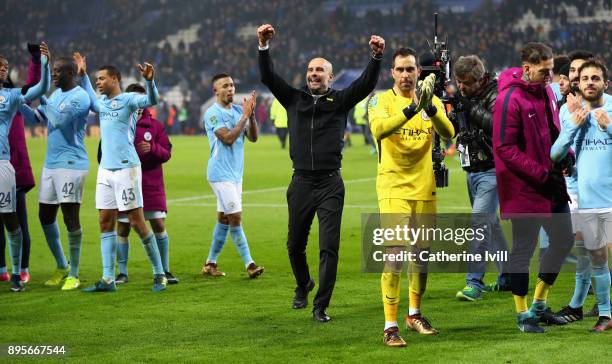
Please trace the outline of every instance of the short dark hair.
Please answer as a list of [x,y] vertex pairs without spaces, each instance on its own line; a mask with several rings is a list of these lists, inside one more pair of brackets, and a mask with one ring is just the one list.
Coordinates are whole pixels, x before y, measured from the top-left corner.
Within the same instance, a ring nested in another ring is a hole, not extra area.
[[56,62],[60,62],[64,63],[64,67],[67,68],[69,68],[76,76],[78,69],[76,63],[75,63],[73,58],[62,56],[63,57],[58,57],[56,60]]
[[566,55],[561,55],[554,57],[554,61],[553,59],[554,64],[553,68],[553,72],[555,75],[559,75],[562,67],[566,64],[570,63],[569,57]]
[[553,58],[552,49],[546,45],[542,43],[534,42],[529,42],[521,48],[520,53],[521,57],[521,61],[533,64],[538,64],[549,59]]
[[392,68],[394,68],[395,64],[395,59],[398,57],[403,57],[414,56],[416,65],[418,66],[419,62],[419,58],[417,53],[413,48],[407,47],[399,47],[394,53],[392,57]]
[[128,92],[145,93],[146,93],[146,91],[144,87],[141,84],[135,83],[128,85],[125,91]]
[[574,50],[568,54],[569,62],[571,62],[578,59],[583,60],[587,60],[594,59],[595,57],[594,53],[591,52],[586,50]]
[[588,60],[579,67],[578,72],[579,77],[581,73],[584,69],[589,68],[597,68],[601,70],[603,75],[604,82],[608,80],[607,75],[607,70],[606,66],[602,63],[596,60],[592,59]]
[[231,77],[227,74],[223,73],[219,73],[219,74],[214,75],[212,79],[211,84],[213,84],[218,80],[224,78]]
[[455,76],[465,80],[470,79],[477,81],[481,79],[485,74],[485,69],[483,63],[478,56],[474,55],[469,55],[465,56],[462,56],[458,58],[454,65]]
[[117,78],[118,81],[121,82],[121,74],[119,70],[114,66],[110,65],[104,65],[99,68],[99,71],[105,70],[107,72],[109,76]]

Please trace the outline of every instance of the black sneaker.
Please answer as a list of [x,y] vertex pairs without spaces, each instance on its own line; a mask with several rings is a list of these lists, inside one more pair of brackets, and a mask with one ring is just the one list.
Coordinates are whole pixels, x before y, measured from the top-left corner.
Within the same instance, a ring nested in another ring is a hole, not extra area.
[[165,275],[167,280],[167,284],[177,284],[179,283],[179,279],[175,277],[169,272],[165,272]]
[[539,319],[539,322],[544,324],[547,325],[564,325],[568,323],[568,322],[556,316],[556,314],[549,308],[551,307],[545,307],[547,308],[542,311],[540,311],[535,313]]
[[12,274],[11,276],[10,283],[10,290],[13,292],[21,292],[25,290],[25,286],[21,280],[20,275],[16,274]]
[[308,284],[305,288],[296,287],[295,291],[295,295],[293,299],[293,303],[292,307],[295,309],[304,309],[307,305],[309,292],[313,290],[315,284],[314,280],[311,279]]
[[115,284],[118,285],[128,283],[128,276],[125,274],[121,273],[116,277],[115,282]]
[[598,306],[597,304],[594,304],[593,308],[585,314],[583,315],[586,317],[599,317],[599,313]]
[[573,308],[568,305],[563,307],[557,312],[554,315],[557,319],[570,323],[583,320],[583,312],[582,307],[578,308]]
[[534,315],[530,312],[529,314],[521,315],[523,314],[518,315],[517,320],[517,324],[520,331],[527,333],[543,333],[546,331],[541,327],[539,325],[540,319]]

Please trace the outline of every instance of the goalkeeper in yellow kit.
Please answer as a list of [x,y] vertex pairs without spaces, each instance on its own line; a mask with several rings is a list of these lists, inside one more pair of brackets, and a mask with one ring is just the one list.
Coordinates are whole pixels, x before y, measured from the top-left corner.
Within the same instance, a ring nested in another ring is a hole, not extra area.
[[[369,105],[369,120],[371,131],[377,145],[378,157],[377,192],[381,219],[389,214],[404,221],[413,221],[417,214],[436,214],[436,188],[432,163],[432,129],[443,138],[453,138],[454,129],[445,112],[443,104],[433,93],[434,75],[430,75],[417,87],[417,81],[420,74],[417,52],[410,48],[400,48],[394,53],[391,72],[394,82],[393,88],[372,98]],[[399,304],[401,264],[388,262],[382,275],[381,284],[385,318],[384,343],[389,346],[404,346],[407,344],[399,334],[397,318]],[[426,262],[412,261],[409,267],[409,310],[405,320],[407,328],[422,334],[436,334],[437,332],[420,312],[421,298],[425,290],[427,278]],[[401,243],[390,243],[386,251],[397,252],[406,248]],[[430,249],[428,242],[420,241],[413,248],[424,250]]]

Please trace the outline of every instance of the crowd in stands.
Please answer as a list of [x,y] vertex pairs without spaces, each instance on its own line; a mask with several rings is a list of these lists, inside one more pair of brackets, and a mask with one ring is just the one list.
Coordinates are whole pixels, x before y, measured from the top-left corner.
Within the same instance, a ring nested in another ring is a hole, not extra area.
[[[160,117],[182,119],[172,131],[198,132],[202,104],[212,96],[210,78],[217,72],[227,72],[233,76],[240,90],[261,87],[257,65],[257,45],[255,30],[260,23],[272,23],[278,32],[272,46],[276,71],[296,86],[303,84],[305,67],[308,59],[321,54],[332,62],[336,73],[343,69],[363,67],[367,61],[367,43],[372,32],[383,36],[391,50],[401,45],[409,45],[421,52],[427,51],[427,41],[433,39],[433,12],[439,10],[437,1],[399,0],[338,0],[332,1],[272,0],[264,1],[242,0],[109,0],[84,3],[79,0],[5,0],[0,3],[3,25],[3,41],[0,45],[0,53],[8,58],[13,70],[11,75],[18,85],[25,79],[27,60],[26,43],[44,40],[49,43],[54,56],[68,55],[77,50],[87,57],[90,72],[105,64],[115,64],[123,73],[124,77],[138,77],[136,63],[147,60],[156,65],[156,80],[162,94],[177,85],[184,97],[184,103],[163,105],[159,111]],[[566,1],[544,0],[472,0],[477,6],[470,12],[441,9],[439,33],[448,35],[453,56],[474,53],[481,56],[489,68],[496,71],[518,63],[517,49],[528,40],[547,42],[558,53],[564,53],[576,48],[591,49],[609,64],[612,59],[611,39],[612,21],[596,17],[597,12],[610,11],[610,0],[578,0]],[[200,26],[194,40],[170,42],[168,37],[195,24]],[[518,26],[528,11],[537,19],[523,27]],[[390,83],[388,73],[384,72],[379,84],[382,88]]]

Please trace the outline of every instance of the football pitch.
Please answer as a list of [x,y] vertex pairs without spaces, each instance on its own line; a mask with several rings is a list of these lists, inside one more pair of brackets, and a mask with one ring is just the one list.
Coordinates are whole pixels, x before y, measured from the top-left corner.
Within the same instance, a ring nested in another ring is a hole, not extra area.
[[[137,235],[133,231],[130,237],[129,283],[119,287],[116,293],[86,294],[79,291],[67,292],[43,286],[56,267],[38,222],[37,187],[27,194],[32,243],[30,269],[32,280],[21,294],[11,294],[6,283],[1,286],[0,343],[39,345],[64,344],[69,354],[61,358],[76,362],[126,363],[131,362],[287,362],[560,363],[609,362],[610,333],[591,334],[587,331],[596,322],[593,317],[570,325],[547,328],[547,334],[523,334],[517,330],[513,303],[510,293],[490,293],[477,303],[457,302],[454,294],[465,285],[464,274],[430,274],[422,310],[441,334],[428,337],[400,329],[408,344],[406,348],[388,348],[381,343],[384,319],[380,294],[380,274],[361,272],[360,213],[377,212],[375,184],[376,159],[363,144],[361,136],[355,135],[352,147],[345,151],[342,171],[346,187],[337,283],[328,312],[333,320],[328,324],[319,324],[311,318],[312,293],[307,310],[292,310],[291,305],[295,283],[286,253],[287,215],[285,193],[292,173],[288,150],[281,150],[275,136],[264,136],[255,144],[247,143],[243,189],[243,224],[254,260],[267,269],[259,279],[250,280],[230,238],[219,259],[219,266],[228,276],[219,278],[202,277],[200,270],[207,255],[216,218],[216,201],[205,178],[208,144],[206,137],[172,137],[172,158],[164,167],[169,212],[166,226],[170,239],[170,270],[181,282],[160,293],[153,293],[151,268]],[[91,163],[81,214],[84,237],[80,271],[82,286],[90,286],[102,275],[97,211],[94,199],[97,164],[95,160],[97,141],[91,138],[86,140]],[[469,212],[469,206],[464,173],[453,159],[446,158],[450,169],[450,187],[439,191],[438,212]],[[551,291],[548,303],[556,310],[568,303],[574,284],[573,273],[562,273]],[[45,153],[46,139],[29,139],[28,144],[33,170],[38,183]],[[315,218],[309,242],[308,255],[311,273],[318,283],[318,230]],[[408,302],[407,279],[403,274],[400,313],[403,318]],[[64,224],[59,216],[64,252],[68,251]],[[590,309],[595,300],[590,295],[584,308]],[[529,293],[531,299],[536,278],[533,273]],[[0,362],[11,360],[3,352]],[[488,273],[487,281],[493,281],[496,275]],[[39,356],[21,360],[40,360]]]

